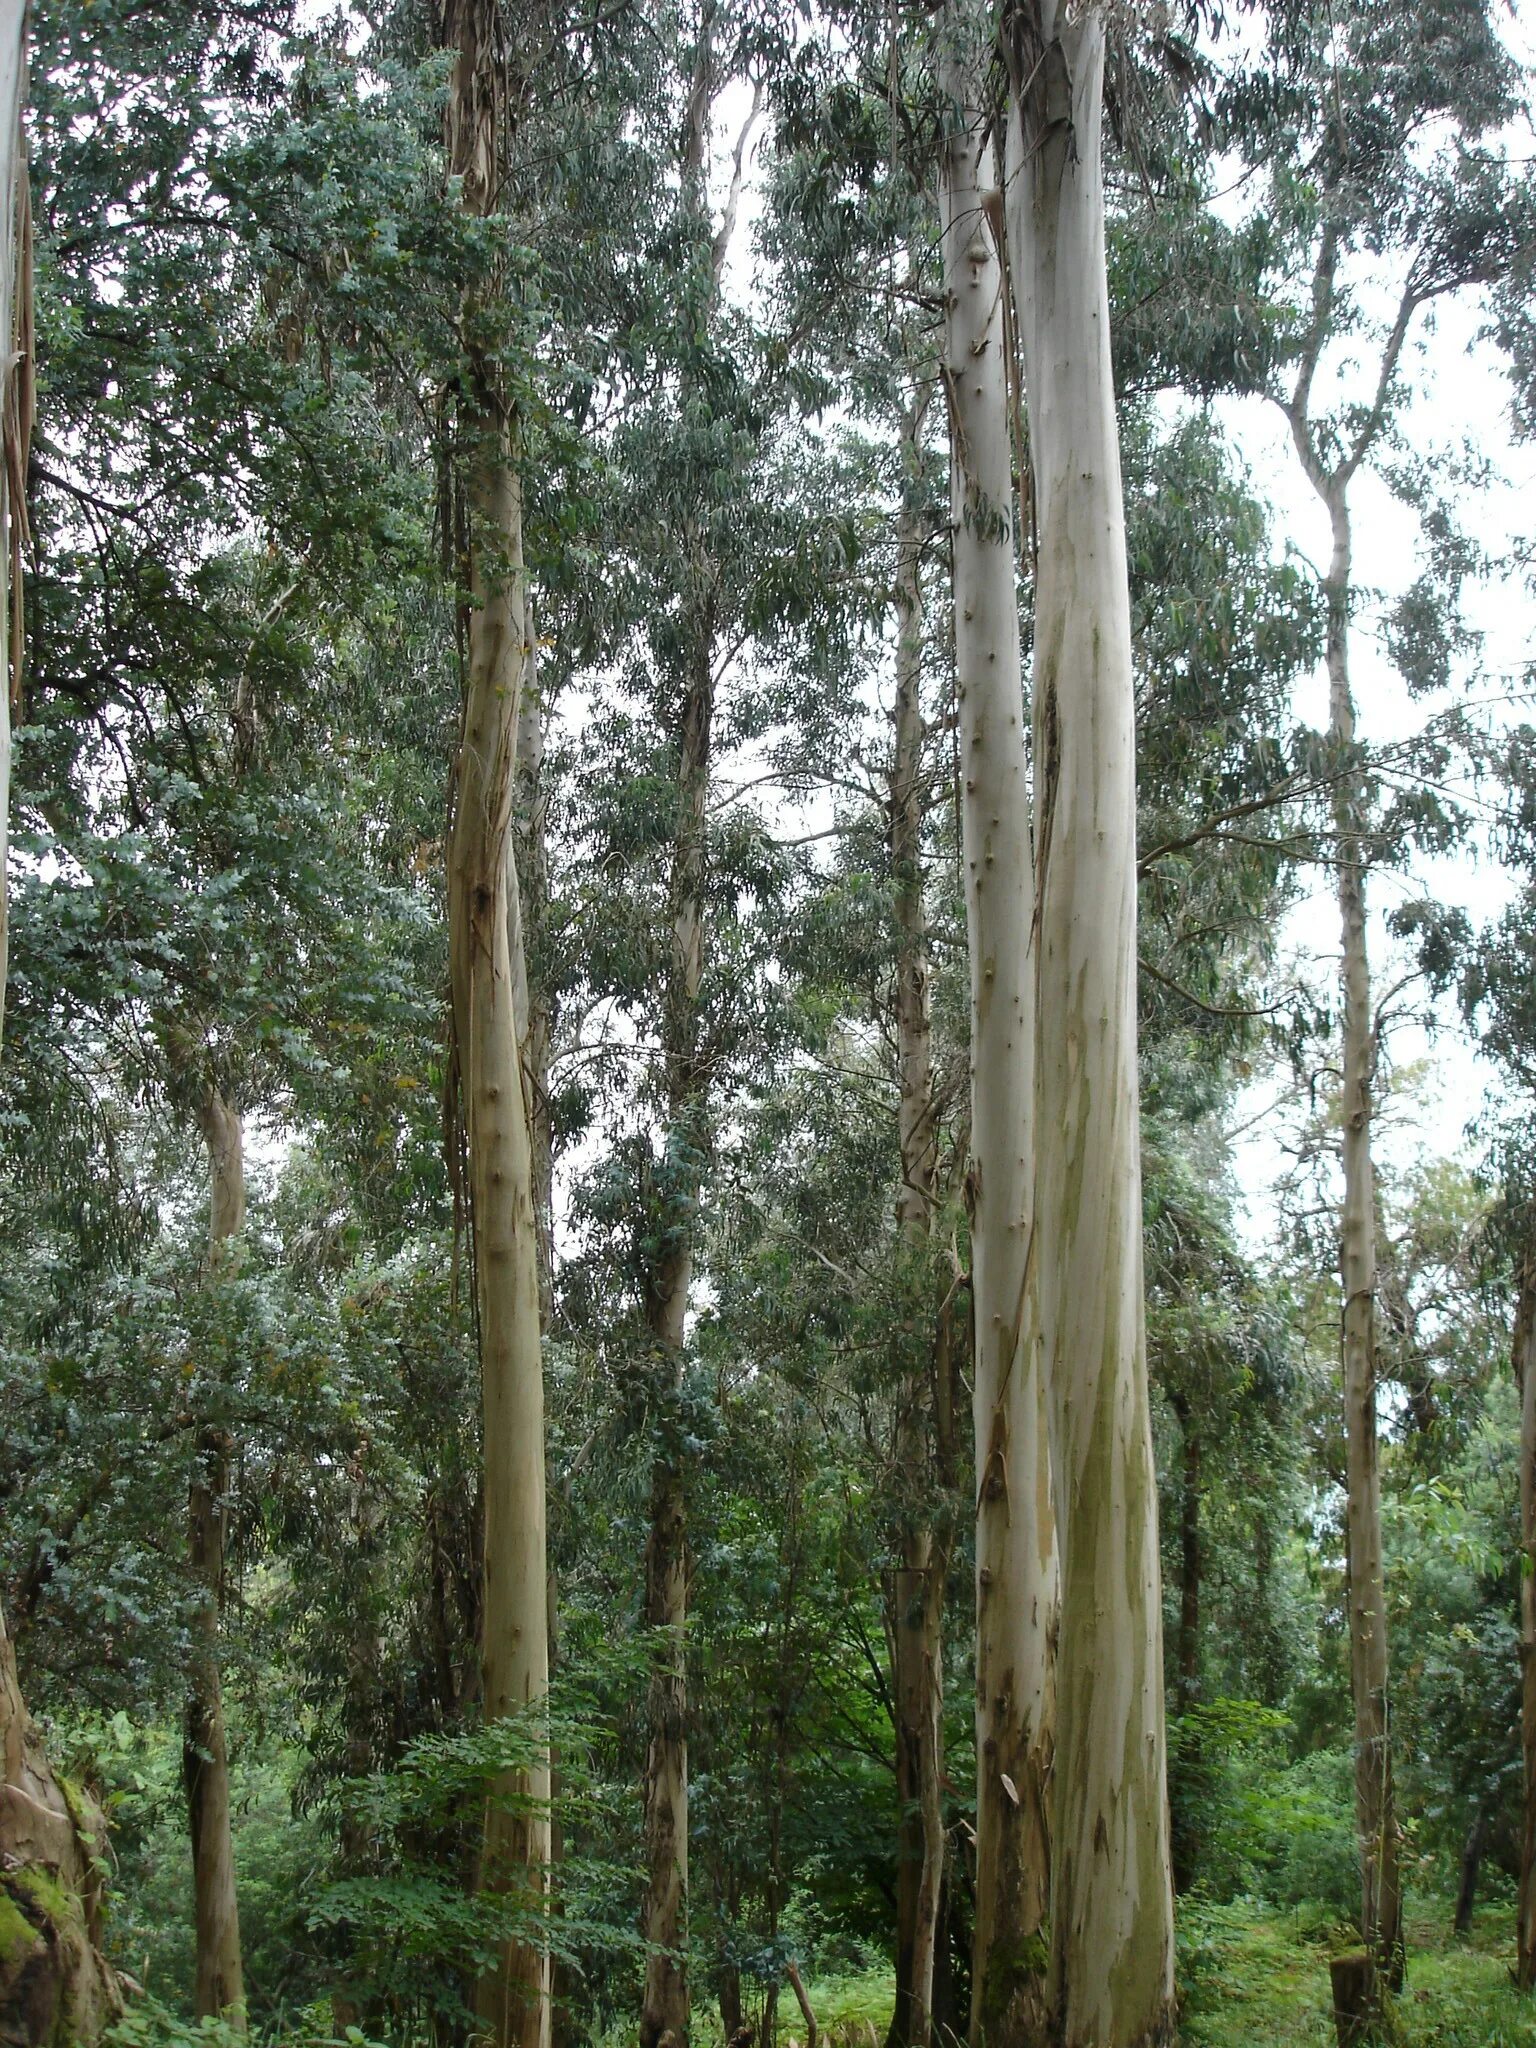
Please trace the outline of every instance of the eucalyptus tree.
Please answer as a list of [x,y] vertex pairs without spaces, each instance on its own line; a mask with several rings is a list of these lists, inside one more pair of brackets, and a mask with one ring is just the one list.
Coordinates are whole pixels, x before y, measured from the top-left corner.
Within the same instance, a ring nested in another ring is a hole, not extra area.
[[1008,122],[1008,236],[1025,371],[1037,539],[1034,640],[1035,878],[1035,1207],[1040,1345],[1049,1403],[1052,1470],[1061,1517],[1061,1599],[1050,1916],[1052,2022],[1064,2042],[1110,2048],[1162,2041],[1174,2032],[1172,1900],[1167,1811],[1157,1504],[1146,1369],[1136,1043],[1136,897],[1134,692],[1124,510],[1110,350],[1101,151],[1106,9],[1066,10],[1046,1],[1011,9],[1004,27],[1015,103]]
[[[1299,466],[1328,516],[1331,553],[1320,583],[1325,613],[1332,784],[1330,818],[1341,930],[1342,1200],[1339,1237],[1344,1405],[1346,1419],[1351,1670],[1356,1722],[1357,1816],[1362,1876],[1361,1930],[1377,1971],[1395,1985],[1404,1970],[1399,1832],[1394,1805],[1377,1448],[1377,1254],[1371,1126],[1378,1044],[1367,941],[1367,876],[1394,836],[1374,805],[1369,758],[1359,735],[1350,668],[1351,623],[1357,604],[1350,493],[1362,469],[1389,463],[1407,386],[1406,351],[1425,310],[1449,295],[1492,283],[1508,266],[1518,238],[1518,192],[1497,134],[1518,108],[1515,76],[1489,8],[1438,4],[1408,19],[1372,0],[1342,10],[1280,9],[1270,21],[1268,59],[1288,84],[1282,95],[1256,95],[1257,115],[1236,131],[1264,181],[1275,284],[1292,302],[1292,335],[1269,391],[1285,417]],[[1353,396],[1337,365],[1365,359],[1365,391]]]
[[1031,1258],[1034,1229],[1035,889],[1016,574],[1016,519],[1002,198],[970,21],[956,7],[940,31],[949,45],[939,72],[946,130],[938,167],[947,317],[945,380],[950,412],[955,684],[961,730],[962,810],[971,990],[971,1275],[975,1337],[973,1394],[976,1470],[976,1897],[971,2041],[1031,2044],[1049,2035],[1046,1940],[1050,1879],[1049,1784],[1052,1770],[1058,1567],[1046,1403]]
[[[483,1399],[484,1513],[483,1669],[485,1714],[492,1721],[541,1703],[548,1689],[544,1424],[538,1238],[529,1101],[524,1082],[512,941],[521,949],[512,835],[520,704],[530,665],[516,400],[510,388],[503,324],[512,303],[493,271],[488,286],[468,295],[463,315],[467,342],[458,425],[464,440],[465,551],[464,702],[448,852],[449,952],[455,1055],[468,1161]],[[437,27],[454,60],[445,119],[447,164],[469,215],[489,220],[500,206],[506,174],[505,139],[520,89],[496,0],[448,0]],[[486,1890],[544,1888],[549,1854],[548,1764],[509,1781],[487,1806],[480,1882]],[[550,2038],[548,1951],[514,1937],[481,1980],[478,2011],[494,2042],[535,2048]]]
[[1509,1093],[1509,1107],[1490,1132],[1491,1177],[1500,1193],[1492,1231],[1513,1283],[1511,1366],[1520,1402],[1519,1473],[1521,1556],[1518,1613],[1523,1790],[1519,1855],[1516,1981],[1526,1992],[1536,1988],[1536,1591],[1536,1253],[1536,1162],[1530,1147],[1528,1107],[1536,1084],[1536,1008],[1532,967],[1536,942],[1536,733],[1524,723],[1509,735],[1499,767],[1503,790],[1498,829],[1499,851],[1516,884],[1508,909],[1474,937],[1461,913],[1453,912],[1425,936],[1433,942],[1442,979],[1457,979],[1464,1012],[1476,1025]]
[[[0,1901],[5,1936],[0,1961],[0,2025],[20,2042],[42,2041],[63,2027],[80,2042],[93,2042],[120,2004],[115,1978],[101,1959],[102,1893],[98,1860],[106,1828],[94,1801],[71,1797],[54,1772],[21,1695],[14,1648],[0,1607],[0,1858],[5,1872]],[[0,14],[0,332],[7,356],[0,382],[0,614],[7,657],[0,665],[0,1018],[3,1023],[7,969],[8,881],[5,869],[9,825],[12,711],[20,681],[21,619],[20,536],[25,530],[26,447],[31,425],[31,247],[26,165],[21,129],[26,78],[25,7],[15,3]]]

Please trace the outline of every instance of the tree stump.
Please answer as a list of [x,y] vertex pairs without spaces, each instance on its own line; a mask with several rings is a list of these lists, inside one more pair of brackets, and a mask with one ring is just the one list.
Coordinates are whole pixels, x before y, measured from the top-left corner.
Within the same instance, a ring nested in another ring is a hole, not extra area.
[[1379,2013],[1376,1973],[1373,1959],[1368,1951],[1359,1950],[1332,1957],[1330,1965],[1335,2023],[1338,2048],[1363,2048],[1377,2040]]

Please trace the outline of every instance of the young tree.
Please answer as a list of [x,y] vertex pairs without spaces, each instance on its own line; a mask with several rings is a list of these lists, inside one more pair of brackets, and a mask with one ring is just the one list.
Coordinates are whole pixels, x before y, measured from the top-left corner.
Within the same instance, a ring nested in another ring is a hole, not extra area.
[[1174,2034],[1172,1899],[1166,1789],[1160,1569],[1145,1346],[1136,1017],[1136,888],[1134,704],[1125,528],[1110,349],[1101,150],[1107,9],[1028,0],[1006,15],[1006,48],[1015,100],[1008,126],[1008,233],[1024,360],[1037,540],[1034,655],[1035,866],[1034,1233],[1040,1336],[1061,1534],[1061,1603],[1050,1908],[1052,2022],[1070,2048],[1149,2048]]
[[[1378,1461],[1377,1202],[1371,1137],[1378,1040],[1368,945],[1367,874],[1404,844],[1403,828],[1384,815],[1359,731],[1350,667],[1351,622],[1358,604],[1350,493],[1363,468],[1385,460],[1405,391],[1404,355],[1423,310],[1452,293],[1493,281],[1507,269],[1516,232],[1513,181],[1489,135],[1514,110],[1511,70],[1487,8],[1443,1],[1409,20],[1377,0],[1358,0],[1326,23],[1276,14],[1268,60],[1295,79],[1294,114],[1259,111],[1248,146],[1268,164],[1278,266],[1296,297],[1294,342],[1270,393],[1285,416],[1299,466],[1327,514],[1331,553],[1322,576],[1332,784],[1329,821],[1341,935],[1340,1024],[1342,1176],[1339,1239],[1349,1612],[1356,1757],[1356,1815],[1362,1875],[1361,1931],[1372,1969],[1395,1988],[1404,1970],[1399,1828],[1392,1781],[1388,1649]],[[1341,405],[1336,394],[1339,363],[1365,353],[1365,394]],[[1384,255],[1396,280],[1386,321],[1370,318],[1369,291],[1380,287]]]

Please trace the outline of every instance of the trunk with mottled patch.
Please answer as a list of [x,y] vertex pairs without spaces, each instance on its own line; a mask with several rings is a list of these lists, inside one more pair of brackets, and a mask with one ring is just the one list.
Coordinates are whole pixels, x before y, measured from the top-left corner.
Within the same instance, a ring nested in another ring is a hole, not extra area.
[[1009,51],[1018,103],[1009,131],[1009,242],[1024,354],[1038,540],[1034,672],[1036,810],[1035,1271],[1055,1485],[1063,1509],[1051,1898],[1051,2002],[1062,2048],[1146,2048],[1174,2037],[1173,1940],[1157,1509],[1145,1343],[1136,1014],[1136,893],[1134,704],[1124,520],[1107,305],[1101,147],[1105,20],[1102,6],[1023,0],[1009,12]]
[[[242,2031],[246,2025],[242,1959],[233,1847],[231,1794],[221,1679],[220,1637],[224,1598],[226,1521],[232,1447],[227,1431],[211,1426],[200,1433],[188,1498],[188,1557],[199,1600],[191,1622],[184,1725],[183,1770],[193,1862],[195,1943],[194,2003],[198,2018],[221,2017]],[[209,1263],[215,1272],[232,1258],[245,1213],[242,1124],[238,1109],[214,1087],[198,1103],[198,1117],[210,1173]]]
[[962,817],[971,985],[971,1213],[976,1481],[976,1885],[970,2038],[991,2048],[1032,2048],[1047,2038],[1046,1934],[1050,1853],[1047,1793],[1053,1745],[1053,1658],[1057,1587],[1054,1518],[1031,1268],[1033,1139],[1033,867],[1017,596],[1015,522],[999,191],[973,74],[955,63],[944,80],[954,123],[939,160],[947,317],[946,374],[950,407],[954,622],[962,779]]
[[[464,702],[448,863],[449,951],[455,1044],[468,1159],[482,1386],[484,1554],[481,1651],[484,1713],[487,1723],[540,1706],[548,1693],[546,1519],[540,1299],[533,1147],[516,1009],[523,964],[512,959],[513,819],[518,722],[527,656],[526,597],[515,417],[496,362],[475,353],[463,382],[461,423],[467,448],[465,487],[470,533]],[[449,159],[467,210],[488,215],[499,203],[510,74],[502,18],[494,0],[444,0],[440,39],[455,55],[445,122]],[[514,1894],[535,1913],[545,1905],[550,1838],[548,1761],[512,1775],[493,1798],[487,1801],[479,1870],[482,1891]],[[476,1990],[479,2021],[497,2048],[548,2048],[550,2016],[548,1951],[538,1939],[509,1938]]]
[[[1404,1964],[1401,1887],[1388,1706],[1389,1674],[1376,1409],[1376,1204],[1371,1139],[1375,1053],[1368,957],[1362,829],[1365,798],[1358,773],[1351,766],[1335,783],[1334,820],[1341,927],[1343,1020],[1341,1112],[1344,1191],[1340,1235],[1342,1370],[1346,1444],[1346,1522],[1351,1669],[1355,1727],[1356,1822],[1362,1881],[1361,1932],[1366,1949],[1389,1984],[1400,1985]],[[1355,720],[1348,670],[1347,630],[1351,575],[1351,533],[1344,491],[1341,485],[1327,494],[1334,546],[1325,586],[1331,737],[1342,754],[1355,746]]]

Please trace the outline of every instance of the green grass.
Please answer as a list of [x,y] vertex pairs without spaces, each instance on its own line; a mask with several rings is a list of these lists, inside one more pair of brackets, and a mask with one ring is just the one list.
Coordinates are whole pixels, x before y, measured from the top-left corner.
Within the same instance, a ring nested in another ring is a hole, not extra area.
[[[1185,1910],[1181,1928],[1185,2048],[1330,2048],[1334,2036],[1328,1970],[1330,1954],[1352,1944],[1347,1931],[1247,1904]],[[1512,1913],[1506,1908],[1479,1913],[1470,1939],[1460,1943],[1451,1936],[1449,1906],[1408,1916],[1409,1974],[1396,2011],[1407,2048],[1536,2048],[1536,2004],[1516,1994],[1509,1979],[1514,1956]]]
[[[1320,1916],[1277,1911],[1251,1902],[1218,1907],[1185,1904],[1179,1925],[1183,2048],[1334,2048],[1328,1958],[1339,1949],[1357,1945],[1358,1937]],[[1428,1902],[1408,1919],[1409,1966],[1398,2014],[1405,2048],[1536,2048],[1536,2002],[1516,1994],[1509,1979],[1514,1959],[1513,1914],[1509,1905],[1481,1910],[1467,1942],[1452,1938],[1449,1904]],[[894,1983],[888,1971],[813,1982],[807,1988],[823,2040],[832,2048],[868,2048],[883,2041],[891,2011]],[[786,1986],[780,1996],[777,2033],[781,2042],[804,2039],[803,2023]]]

